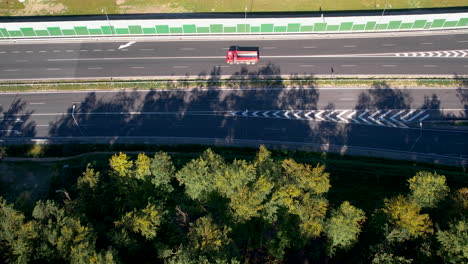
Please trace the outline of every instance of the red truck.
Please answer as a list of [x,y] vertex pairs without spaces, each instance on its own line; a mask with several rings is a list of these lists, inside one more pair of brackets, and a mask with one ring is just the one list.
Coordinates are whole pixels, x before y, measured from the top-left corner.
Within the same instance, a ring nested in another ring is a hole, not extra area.
[[231,46],[226,56],[226,63],[231,64],[254,64],[258,63],[259,59],[259,51],[258,47],[247,47]]

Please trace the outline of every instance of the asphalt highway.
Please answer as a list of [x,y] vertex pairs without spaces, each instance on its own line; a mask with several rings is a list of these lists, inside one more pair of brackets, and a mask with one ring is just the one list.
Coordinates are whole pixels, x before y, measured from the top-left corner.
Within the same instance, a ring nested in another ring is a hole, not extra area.
[[450,130],[438,127],[437,123],[454,119],[466,119],[465,103],[468,99],[467,89],[421,88],[393,89],[388,87],[376,87],[372,89],[358,88],[301,88],[293,89],[279,88],[218,90],[207,89],[159,91],[81,92],[5,93],[0,95],[0,106],[2,114],[0,121],[0,138],[4,143],[10,140],[38,138],[52,140],[62,138],[134,138],[161,137],[203,139],[227,139],[280,142],[288,142],[298,144],[328,144],[373,149],[439,155],[456,158],[468,158],[468,130]]
[[[359,75],[463,75],[468,73],[468,34],[444,34],[441,35],[407,36],[389,35],[385,37],[313,39],[243,40],[241,36],[238,40],[187,40],[167,41],[149,40],[121,41],[84,41],[74,42],[59,40],[48,43],[13,43],[5,42],[0,44],[0,80],[39,79],[52,79],[126,77],[176,76],[245,75],[255,76],[278,75],[338,75],[342,74]],[[259,64],[250,66],[234,65],[227,65],[224,61],[226,50],[233,45],[259,47],[261,60]]]

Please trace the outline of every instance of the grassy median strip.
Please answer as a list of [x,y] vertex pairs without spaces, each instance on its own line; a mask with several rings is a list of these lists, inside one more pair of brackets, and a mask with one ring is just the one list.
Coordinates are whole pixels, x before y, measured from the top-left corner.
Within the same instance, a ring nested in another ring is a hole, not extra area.
[[71,15],[102,14],[106,13],[111,14],[154,13],[179,13],[202,12],[283,12],[314,11],[357,10],[408,9],[446,7],[455,7],[466,6],[466,0],[446,0],[442,1],[424,0],[376,0],[372,1],[352,0],[326,1],[294,0],[289,1],[277,0],[247,0],[243,1],[233,0],[204,0],[200,1],[192,0],[83,0],[79,1],[75,0],[38,0],[34,1],[0,0],[0,16],[23,16],[46,15]]
[[465,87],[468,79],[400,79],[366,79],[344,78],[327,78],[323,79],[309,78],[265,79],[259,78],[237,79],[194,79],[172,80],[156,80],[122,81],[66,82],[61,81],[57,82],[42,82],[20,83],[4,82],[0,84],[0,92],[21,92],[44,91],[61,91],[84,90],[108,90],[131,89],[139,89],[143,90],[156,89],[213,88],[264,88],[273,87],[277,88],[302,87],[390,87],[394,88],[417,87]]

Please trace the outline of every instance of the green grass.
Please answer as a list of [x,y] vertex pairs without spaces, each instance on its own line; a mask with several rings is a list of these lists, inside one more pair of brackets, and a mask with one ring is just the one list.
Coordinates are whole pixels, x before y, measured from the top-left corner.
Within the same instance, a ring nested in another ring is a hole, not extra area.
[[372,10],[391,9],[403,9],[426,8],[467,6],[466,0],[446,0],[442,1],[426,0],[376,0],[372,1],[356,0],[340,0],[330,1],[320,0],[316,1],[306,0],[293,0],[289,1],[279,0],[247,0],[243,1],[235,0],[124,0],[47,0],[26,1],[20,4],[17,0],[0,0],[0,16],[43,15],[72,15],[95,14],[103,14],[102,9],[106,8],[108,14],[127,13],[169,13],[192,12],[244,12],[246,7],[248,12],[269,12],[288,11],[292,12],[303,11],[312,11],[359,10]]
[[462,80],[454,79],[387,79],[383,78],[375,79],[364,79],[342,78],[329,79],[307,78],[296,78],[275,79],[242,79],[234,80],[224,79],[216,81],[204,80],[174,80],[147,81],[143,80],[139,81],[112,81],[78,82],[74,83],[58,82],[49,83],[45,82],[27,83],[7,83],[0,84],[0,92],[51,91],[82,90],[99,90],[122,89],[163,89],[186,88],[204,88],[208,87],[231,88],[241,87],[248,88],[257,88],[274,86],[277,87],[371,87],[381,83],[393,87],[456,87],[461,86]]

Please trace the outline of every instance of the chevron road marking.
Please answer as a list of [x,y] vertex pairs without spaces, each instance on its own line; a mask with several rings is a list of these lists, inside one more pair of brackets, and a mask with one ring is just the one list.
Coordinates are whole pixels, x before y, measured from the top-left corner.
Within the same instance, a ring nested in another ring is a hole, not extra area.
[[370,124],[371,124],[371,123],[367,121],[367,120],[363,118],[364,115],[368,113],[368,112],[366,109],[363,113],[358,116],[358,118],[365,122],[365,123]]
[[417,117],[422,114],[426,112],[426,110],[423,110],[419,112],[408,120],[410,123],[412,121]]
[[303,111],[299,111],[295,113],[292,114],[297,118],[300,119],[302,118],[298,115]]
[[394,115],[390,118],[392,120],[399,125],[404,127],[408,127],[407,126],[396,120],[395,117],[399,115],[405,111],[406,110],[402,110],[400,111]]
[[353,111],[346,117],[354,121],[359,124],[361,123],[357,120],[351,117],[354,116],[357,112],[358,111]]
[[382,115],[381,115],[379,119],[386,122],[388,124],[393,127],[397,127],[396,125],[385,119],[385,115],[386,117],[390,112],[391,114],[392,110],[388,110],[387,112]]
[[420,119],[419,118],[419,122],[421,122],[429,117],[429,114],[428,114]]
[[417,110],[412,110],[405,115],[399,118],[404,121],[409,121],[405,119],[408,117],[416,111]]
[[346,123],[350,123],[349,122],[348,120],[343,118],[343,117],[340,116],[343,115],[347,112],[348,112],[348,110],[344,110],[343,112],[337,115],[337,118],[341,120]]
[[315,119],[313,118],[312,117],[311,119],[310,114],[314,113],[314,111],[309,111],[304,115],[306,119],[311,120]]
[[315,116],[315,118],[320,119],[318,120],[323,121],[326,119],[323,119],[321,115],[324,111],[319,111]]
[[362,124],[383,126],[399,128],[409,128],[408,124],[415,124],[415,122],[421,122],[430,117],[428,110],[422,109],[410,109],[397,110],[393,109],[371,110],[364,109],[362,110],[349,110],[344,109],[340,110],[280,110],[274,111],[270,110],[266,111],[262,110],[256,111],[231,111],[225,114],[228,116],[237,116],[262,118],[284,118],[296,120],[330,121],[329,122]]
[[368,117],[369,119],[377,123],[378,124],[383,126],[385,124],[383,124],[379,121],[373,118],[381,112],[381,110],[378,110],[378,111]]
[[331,111],[329,114],[325,115],[325,117],[335,122],[338,122],[338,120],[332,118],[331,115],[332,115],[336,112],[335,111]]

